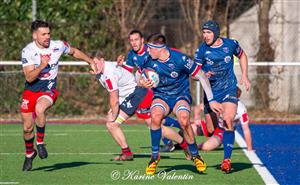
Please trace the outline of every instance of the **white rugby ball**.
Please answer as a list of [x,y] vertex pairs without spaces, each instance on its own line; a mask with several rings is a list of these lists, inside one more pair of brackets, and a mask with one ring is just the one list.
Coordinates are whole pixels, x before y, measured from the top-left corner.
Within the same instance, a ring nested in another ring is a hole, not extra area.
[[152,81],[154,84],[153,86],[154,88],[158,86],[159,82],[159,75],[153,70],[149,69],[145,69],[141,72],[143,73],[141,74],[143,78],[147,80],[147,79]]

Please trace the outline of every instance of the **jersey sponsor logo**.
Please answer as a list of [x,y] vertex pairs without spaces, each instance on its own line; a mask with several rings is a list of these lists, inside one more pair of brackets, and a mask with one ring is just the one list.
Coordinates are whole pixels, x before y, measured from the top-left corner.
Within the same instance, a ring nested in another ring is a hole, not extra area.
[[226,56],[224,59],[225,64],[226,63],[229,63],[231,60],[231,56]]
[[22,63],[23,64],[27,64],[28,62],[29,61],[25,58],[23,58],[21,59]]
[[175,65],[173,64],[168,64],[168,67],[172,69],[176,68],[175,67]]
[[213,65],[214,63],[212,60],[207,57],[205,59],[207,64],[209,65]]
[[206,55],[211,54],[211,51],[206,51],[205,53]]
[[49,88],[47,89],[51,89],[52,87],[55,83],[55,82],[50,81],[47,87]]
[[24,109],[28,109],[29,100],[25,99],[22,100],[21,108]]
[[150,113],[150,108],[140,108],[142,109],[138,109],[136,112],[140,114],[146,114]]
[[55,48],[57,47],[53,48],[53,52],[59,51],[59,48]]
[[223,50],[225,53],[229,53],[229,48],[228,47],[224,47]]
[[241,51],[241,47],[239,45],[236,49],[236,53],[239,54]]
[[170,74],[172,78],[177,78],[178,77],[178,73],[174,71],[172,72],[170,73],[172,74]]
[[194,63],[194,61],[190,59],[187,59],[187,63],[184,65],[187,69],[191,69]]

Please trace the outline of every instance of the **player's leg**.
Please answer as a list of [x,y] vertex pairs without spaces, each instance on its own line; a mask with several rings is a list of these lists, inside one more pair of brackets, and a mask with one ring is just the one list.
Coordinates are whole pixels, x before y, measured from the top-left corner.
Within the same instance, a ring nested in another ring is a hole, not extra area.
[[47,158],[48,154],[47,150],[46,150],[44,142],[45,130],[46,117],[45,114],[46,110],[50,108],[53,104],[53,100],[49,96],[45,95],[43,96],[42,96],[38,99],[35,107],[36,123],[36,140],[38,152],[40,158],[43,159]]
[[200,150],[207,151],[211,151],[219,147],[222,143],[219,138],[215,136],[211,136],[209,139],[202,143],[198,145],[198,149]]
[[34,148],[34,121],[33,117],[32,112],[28,112],[30,113],[21,113],[23,124],[23,136],[25,144],[26,153],[25,160],[23,166],[23,171],[30,171],[32,168],[32,162],[35,157],[36,157],[37,153],[35,149]]
[[242,123],[242,127],[245,139],[247,145],[247,149],[248,151],[252,151],[253,149],[252,145],[252,141],[251,132],[249,127],[248,122],[246,123]]
[[231,170],[231,156],[234,144],[234,133],[233,120],[236,114],[237,109],[237,105],[235,103],[229,102],[223,102],[222,105],[224,110],[223,114],[223,118],[224,126],[225,130],[223,136],[224,158],[224,159],[221,166],[222,171],[229,173]]
[[30,171],[32,168],[32,163],[37,154],[36,150],[34,148],[34,120],[33,116],[35,111],[35,107],[36,101],[38,97],[38,93],[30,91],[31,90],[25,90],[23,93],[21,109],[21,115],[23,123],[23,135],[26,152],[25,158],[23,166],[23,171]]
[[150,133],[151,137],[152,153],[151,158],[146,168],[146,174],[150,175],[155,173],[156,171],[157,166],[160,159],[159,152],[159,146],[162,135],[162,131],[161,127],[162,121],[167,114],[168,114],[170,110],[169,107],[166,102],[159,98],[155,98],[152,103],[151,112],[151,122]]
[[190,106],[188,102],[184,99],[180,99],[182,100],[177,101],[174,107],[173,111],[175,114],[183,130],[184,136],[187,142],[189,150],[192,156],[192,159],[194,162],[198,171],[202,173],[203,172],[206,170],[206,165],[202,158],[200,156],[198,150],[197,145],[195,141],[194,134],[192,128],[190,124]]
[[[171,152],[175,150],[175,147],[172,141],[172,140],[169,139],[165,137],[163,137],[162,140],[164,144],[164,145],[165,146],[161,147],[160,152]],[[166,117],[163,121],[163,125],[167,127],[174,127],[180,129],[181,129],[181,127],[178,121],[177,120],[173,118],[168,116],[169,117]]]
[[125,135],[120,126],[123,122],[127,120],[129,117],[124,111],[120,110],[118,115],[115,121],[113,122],[107,122],[106,125],[107,128],[112,137],[115,141],[121,148],[121,154],[115,157],[113,160],[117,161],[120,160],[124,161],[133,160],[133,153],[132,153],[130,148],[127,143]]

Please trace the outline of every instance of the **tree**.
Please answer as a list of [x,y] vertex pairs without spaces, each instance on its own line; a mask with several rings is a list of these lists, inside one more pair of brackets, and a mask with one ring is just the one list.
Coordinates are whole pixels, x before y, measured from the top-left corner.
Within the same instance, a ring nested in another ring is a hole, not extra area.
[[[269,29],[269,14],[270,8],[272,4],[272,0],[259,0],[258,3],[258,12],[259,34],[259,47],[257,55],[257,61],[274,61],[275,53],[274,49],[271,47]],[[269,94],[269,88],[270,80],[268,76],[266,75],[270,74],[270,69],[267,65],[266,67],[259,67],[256,69],[257,73],[257,77],[255,86],[254,87],[255,95],[257,103],[256,104],[258,109],[262,109],[269,108],[270,99]]]
[[145,1],[137,0],[133,0],[129,1],[125,0],[114,1],[114,5],[112,8],[109,12],[109,15],[114,16],[116,16],[120,29],[119,32],[121,38],[123,41],[125,47],[126,45],[126,49],[129,50],[128,40],[128,34],[133,28],[143,30],[145,27],[147,23],[152,17],[155,13],[155,10],[156,6],[152,6],[158,2],[157,0],[143,0]]

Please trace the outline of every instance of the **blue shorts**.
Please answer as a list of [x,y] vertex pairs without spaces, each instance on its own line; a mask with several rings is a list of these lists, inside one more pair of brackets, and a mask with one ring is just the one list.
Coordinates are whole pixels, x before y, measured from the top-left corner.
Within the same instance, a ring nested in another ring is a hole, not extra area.
[[164,101],[169,107],[170,108],[170,112],[168,114],[173,110],[176,103],[181,100],[185,100],[190,106],[192,103],[192,98],[190,94],[186,93],[187,94],[180,95],[176,97],[168,97],[160,95],[154,94],[153,100],[156,99],[160,99]]
[[132,93],[126,97],[124,101],[123,101],[119,107],[120,107],[120,111],[121,110],[127,114],[128,116],[132,116],[135,112],[140,104],[143,100],[147,94],[148,90],[147,88],[136,87],[136,88],[133,93]]
[[[233,103],[237,105],[238,104],[237,91],[237,87],[233,88],[230,88],[232,89],[225,91],[220,94],[214,94],[214,100],[215,100],[219,103],[229,102]],[[203,98],[204,106],[204,113],[207,114],[213,111],[210,108],[209,103],[207,99],[205,92],[204,94],[204,100]]]

